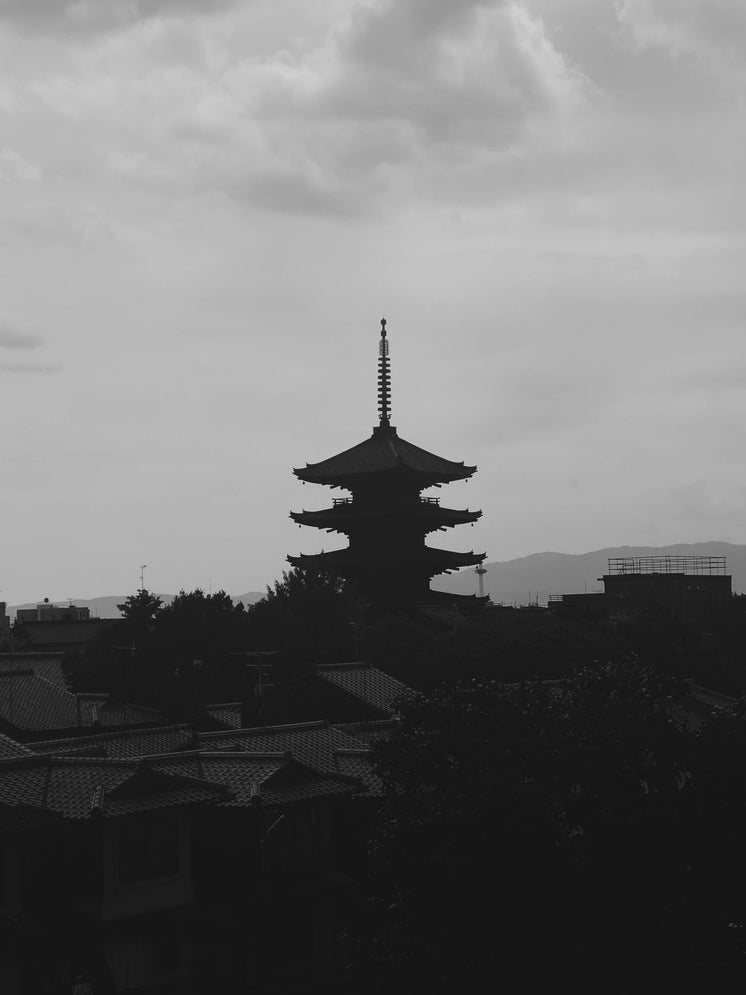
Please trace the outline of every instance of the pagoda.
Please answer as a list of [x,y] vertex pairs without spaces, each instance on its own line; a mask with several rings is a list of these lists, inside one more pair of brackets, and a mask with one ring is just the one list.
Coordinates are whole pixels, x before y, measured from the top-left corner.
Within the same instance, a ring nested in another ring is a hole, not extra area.
[[385,318],[381,320],[378,366],[378,397],[379,423],[367,440],[323,461],[292,471],[300,480],[346,490],[350,495],[334,498],[331,507],[317,511],[291,512],[293,522],[347,535],[350,544],[345,548],[311,555],[287,556],[292,566],[319,569],[344,577],[360,600],[376,605],[412,607],[459,603],[476,607],[489,599],[431,591],[430,580],[435,575],[482,563],[487,553],[458,553],[426,545],[425,537],[432,532],[477,521],[483,512],[443,508],[439,498],[420,496],[423,489],[470,478],[478,468],[441,458],[401,438],[390,421],[390,360]]

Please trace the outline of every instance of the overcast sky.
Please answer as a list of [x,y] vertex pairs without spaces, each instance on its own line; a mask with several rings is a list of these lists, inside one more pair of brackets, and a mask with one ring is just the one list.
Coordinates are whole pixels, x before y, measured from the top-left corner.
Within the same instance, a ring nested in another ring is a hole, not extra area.
[[448,458],[479,464],[472,481],[440,491],[444,504],[484,509],[480,524],[437,535],[437,545],[481,551],[497,561],[545,550],[580,552],[604,546],[722,539],[741,542],[746,534],[745,159],[746,5],[735,0],[313,0],[0,0],[0,402],[3,470],[0,491],[0,600],[84,597],[134,591],[144,562],[146,587],[162,593],[211,585],[235,593],[262,588],[282,572],[285,554],[344,545],[343,538],[293,526],[287,512],[329,504],[330,491],[297,482],[290,470],[363,441],[376,421],[376,356],[380,316],[387,316],[392,358],[392,421],[404,438]]

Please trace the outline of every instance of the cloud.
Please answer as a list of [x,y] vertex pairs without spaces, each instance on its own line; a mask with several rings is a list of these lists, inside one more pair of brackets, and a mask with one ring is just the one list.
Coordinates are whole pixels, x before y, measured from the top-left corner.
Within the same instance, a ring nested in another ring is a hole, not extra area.
[[62,363],[46,362],[30,363],[16,363],[12,364],[6,363],[0,363],[0,371],[16,374],[52,374],[61,371],[62,367]]
[[227,33],[230,21],[237,36],[251,38],[251,23],[240,16],[196,24],[185,21],[142,22],[125,33],[109,36],[80,54],[68,72],[40,77],[30,88],[44,107],[70,123],[92,129],[98,160],[124,180],[173,191],[218,190],[251,206],[333,216],[376,211],[386,199],[489,196],[500,189],[500,175],[539,148],[562,153],[587,102],[587,83],[552,44],[540,19],[517,4],[493,0],[446,3],[441,0],[377,0],[354,8],[343,23],[328,24],[317,38],[286,50],[246,55]]
[[737,70],[740,76],[746,68],[746,6],[733,0],[617,0],[617,14],[620,22],[631,34],[639,48],[661,47],[667,50],[672,57],[693,56],[702,62],[717,76]]
[[5,147],[0,149],[0,182],[16,180],[25,181],[35,181],[41,179],[42,173],[40,168],[27,160],[11,148]]
[[161,16],[200,15],[212,14],[217,10],[234,5],[237,0],[210,0],[209,5],[202,0],[4,0],[0,9],[0,24],[5,23],[24,31],[49,33],[88,34],[126,27],[136,22]]
[[35,349],[43,344],[44,340],[40,335],[21,328],[6,323],[0,322],[0,348],[19,350]]

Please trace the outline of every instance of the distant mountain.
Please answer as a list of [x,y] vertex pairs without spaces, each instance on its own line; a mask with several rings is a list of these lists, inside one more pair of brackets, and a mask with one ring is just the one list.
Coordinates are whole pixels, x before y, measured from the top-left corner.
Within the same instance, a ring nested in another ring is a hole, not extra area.
[[[705,555],[727,556],[727,572],[733,576],[732,586],[734,593],[746,592],[746,545],[715,541],[659,547],[638,547],[626,546],[602,549],[582,554],[569,554],[545,552],[511,560],[485,563],[484,591],[491,596],[493,602],[507,604],[524,604],[538,600],[542,604],[546,603],[549,595],[603,591],[603,585],[599,580],[608,570],[607,560],[611,557]],[[478,592],[478,579],[473,568],[433,579],[433,589],[462,594],[469,594]]]
[[[115,596],[104,596],[91,599],[71,599],[73,604],[79,607],[89,607],[91,617],[108,618],[120,618],[121,614],[116,605],[123,603],[129,595],[117,595]],[[234,604],[241,602],[245,605],[252,604],[264,597],[266,592],[259,592],[253,591],[244,594],[231,597]],[[37,603],[33,602],[12,606],[8,606],[7,611],[12,618],[18,609],[35,608]],[[174,600],[175,595],[169,594],[158,594],[165,606]],[[61,603],[66,603],[68,599],[64,599]]]

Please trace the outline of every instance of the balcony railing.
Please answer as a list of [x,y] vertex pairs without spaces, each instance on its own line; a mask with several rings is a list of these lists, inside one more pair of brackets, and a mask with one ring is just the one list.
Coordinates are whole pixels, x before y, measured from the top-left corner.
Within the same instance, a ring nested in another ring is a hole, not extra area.
[[440,502],[440,497],[421,497],[420,500],[422,504],[429,505],[439,506]]
[[334,507],[352,504],[352,498],[346,497],[348,498],[333,498],[333,505]]

